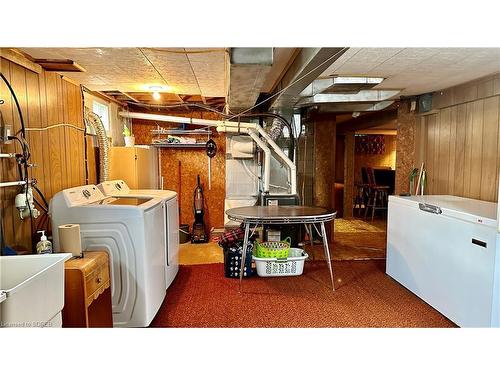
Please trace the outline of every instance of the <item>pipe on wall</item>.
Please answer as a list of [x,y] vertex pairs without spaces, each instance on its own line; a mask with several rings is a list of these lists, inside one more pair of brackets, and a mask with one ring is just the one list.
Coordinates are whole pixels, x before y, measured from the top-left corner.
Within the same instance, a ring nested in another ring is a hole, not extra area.
[[254,141],[264,152],[264,169],[263,184],[264,194],[268,194],[270,185],[270,166],[271,152],[267,145],[260,139],[257,133],[253,130],[245,130],[248,134]]
[[227,123],[218,127],[215,129],[219,132],[237,133],[242,131],[243,129],[248,130],[253,130],[258,132],[267,142],[276,153],[279,157],[288,167],[288,176],[290,183],[291,192],[290,193],[295,195],[297,193],[296,186],[296,168],[295,164],[291,161],[281,149],[271,138],[264,130],[263,128],[256,124],[249,124],[253,126],[249,129],[245,129],[241,122],[239,127],[227,126],[226,127]]
[[[253,130],[262,136],[275,152],[278,156],[288,167],[291,194],[297,194],[296,182],[296,166],[286,155],[276,143],[272,139],[266,131],[259,125],[254,123],[219,120],[211,120],[192,118],[164,115],[122,111],[118,113],[122,117],[127,118],[169,122],[178,123],[187,123],[195,125],[208,126],[216,127],[217,132],[238,133],[244,132],[248,134],[248,130]],[[266,167],[266,171],[271,169]]]

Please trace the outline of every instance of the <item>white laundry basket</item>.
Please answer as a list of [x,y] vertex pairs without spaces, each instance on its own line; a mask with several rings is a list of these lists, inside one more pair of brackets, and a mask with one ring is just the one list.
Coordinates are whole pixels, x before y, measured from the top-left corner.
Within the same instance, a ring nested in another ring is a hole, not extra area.
[[297,276],[302,274],[305,260],[308,258],[308,254],[304,250],[297,248],[290,248],[288,258],[279,259],[277,258],[260,258],[255,256],[251,256],[255,262],[258,276],[265,277],[288,276]]

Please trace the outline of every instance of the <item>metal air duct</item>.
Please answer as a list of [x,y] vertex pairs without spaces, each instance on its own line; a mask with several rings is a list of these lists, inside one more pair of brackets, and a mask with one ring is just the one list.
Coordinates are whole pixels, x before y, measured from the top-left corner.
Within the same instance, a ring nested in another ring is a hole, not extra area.
[[109,180],[109,141],[107,137],[106,131],[101,120],[99,116],[85,107],[84,112],[84,117],[85,125],[91,127],[95,131],[97,138],[99,150],[99,182],[103,182]]

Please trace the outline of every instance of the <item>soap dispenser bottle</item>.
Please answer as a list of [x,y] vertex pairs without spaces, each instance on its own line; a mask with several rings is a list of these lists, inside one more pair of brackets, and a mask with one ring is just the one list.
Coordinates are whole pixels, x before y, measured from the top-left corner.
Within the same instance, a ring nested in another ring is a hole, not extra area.
[[52,253],[52,244],[47,238],[45,235],[45,231],[43,230],[41,231],[36,232],[38,233],[42,233],[41,238],[41,240],[37,243],[36,248],[38,254],[47,254]]

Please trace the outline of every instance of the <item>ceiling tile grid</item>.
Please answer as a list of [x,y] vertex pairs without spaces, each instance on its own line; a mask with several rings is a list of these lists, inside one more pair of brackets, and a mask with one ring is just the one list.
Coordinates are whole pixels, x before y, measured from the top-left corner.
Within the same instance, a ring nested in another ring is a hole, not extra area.
[[80,82],[92,90],[104,91],[115,90],[130,92],[148,91],[148,86],[170,86],[172,91],[179,94],[192,95],[202,95],[212,97],[225,97],[225,49],[198,48],[194,49],[174,48],[22,48],[22,50],[35,58],[52,59],[69,59],[75,61],[84,68],[87,72],[65,72],[64,75]]
[[340,75],[355,75],[381,77],[386,79],[375,89],[402,89],[402,95],[416,95],[428,92],[440,90],[476,79],[486,75],[493,74],[500,71],[500,48],[402,48],[398,49],[390,48],[351,48],[324,72],[324,76],[333,74]]

